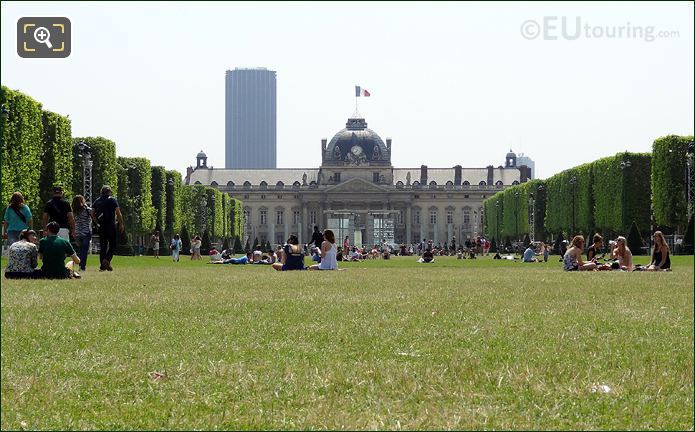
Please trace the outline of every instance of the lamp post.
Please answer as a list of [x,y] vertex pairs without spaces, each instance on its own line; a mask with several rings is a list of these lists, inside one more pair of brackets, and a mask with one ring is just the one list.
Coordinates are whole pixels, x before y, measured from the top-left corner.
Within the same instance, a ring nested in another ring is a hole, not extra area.
[[695,141],[689,141],[686,152],[686,173],[687,177],[686,182],[687,213],[687,219],[686,223],[690,224],[689,223],[693,213],[693,194],[692,192],[693,160],[695,152]]
[[530,192],[529,197],[529,234],[531,242],[533,242],[535,237],[535,203],[534,194]]
[[576,210],[575,206],[576,202],[576,191],[577,179],[576,175],[573,175],[569,181],[572,186],[572,231],[570,235],[570,238],[575,235],[575,225],[576,219],[575,221],[576,215],[575,217]]
[[[624,181],[626,173],[626,170],[631,167],[631,162],[628,160],[623,160],[620,164],[620,168],[623,173],[623,189],[621,192],[621,215],[623,215],[623,222],[624,220],[624,215],[626,214],[625,203],[625,192],[624,187],[625,183]],[[623,228],[628,228],[629,230],[628,226]]]
[[82,159],[83,177],[83,195],[87,204],[90,205],[92,201],[92,171],[93,163],[91,155],[91,147],[84,142],[82,139],[77,145],[78,152]]
[[519,201],[519,192],[515,190],[514,194],[515,200],[515,234],[517,241],[518,239],[519,232],[518,223]]
[[171,193],[172,199],[170,203],[168,199],[166,203],[167,205],[167,213],[172,215],[168,222],[166,229],[167,229],[169,235],[173,237],[174,233],[173,220],[174,215],[173,202],[174,201],[173,196],[174,191],[173,190],[174,185],[174,181],[172,177],[167,180],[167,184]]
[[500,211],[499,209],[500,205],[500,201],[496,200],[495,204],[496,212],[496,228],[497,248],[499,252],[499,244],[500,240],[499,236],[500,220]]
[[201,224],[202,222],[201,231],[200,229],[202,237],[202,232],[207,229],[207,199],[203,196],[201,196],[200,200],[200,204],[202,213]]
[[212,209],[212,218],[211,239],[215,239],[215,220],[216,222],[215,215],[215,204],[216,198],[214,194],[210,197]]

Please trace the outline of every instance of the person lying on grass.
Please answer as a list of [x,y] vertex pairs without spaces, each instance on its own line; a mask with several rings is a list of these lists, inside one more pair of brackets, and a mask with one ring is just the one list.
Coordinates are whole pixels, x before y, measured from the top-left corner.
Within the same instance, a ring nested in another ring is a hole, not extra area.
[[322,242],[320,251],[321,259],[320,263],[310,266],[309,270],[338,270],[337,261],[337,248],[335,242],[335,236],[332,230],[327,229],[323,231],[324,241]]
[[593,271],[597,269],[596,263],[590,262],[585,263],[582,259],[582,253],[585,241],[582,235],[578,235],[573,238],[570,246],[565,253],[563,257],[563,269],[566,271]]
[[210,261],[209,264],[252,264],[253,262],[252,256],[251,252],[247,252],[244,256],[237,258],[232,258],[214,261]]

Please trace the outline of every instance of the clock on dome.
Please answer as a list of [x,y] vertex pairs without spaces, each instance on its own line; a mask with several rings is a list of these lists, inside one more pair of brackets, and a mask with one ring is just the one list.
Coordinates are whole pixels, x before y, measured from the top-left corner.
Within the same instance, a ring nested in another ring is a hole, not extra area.
[[351,148],[351,152],[355,155],[358,156],[363,153],[363,150],[361,146],[357,145],[356,145]]

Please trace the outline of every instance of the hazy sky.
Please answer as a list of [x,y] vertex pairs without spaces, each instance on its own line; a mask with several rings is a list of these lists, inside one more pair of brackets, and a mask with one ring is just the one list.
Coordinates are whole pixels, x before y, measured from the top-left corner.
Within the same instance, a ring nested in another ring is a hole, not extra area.
[[[2,2],[1,83],[35,97],[48,109],[71,116],[74,136],[100,135],[115,140],[119,156],[145,156],[154,163],[184,171],[201,148],[207,152],[210,165],[224,167],[224,79],[227,68],[263,66],[278,72],[278,167],[314,167],[320,164],[320,138],[332,138],[355,110],[354,84],[368,89],[373,97],[360,99],[360,111],[374,131],[393,140],[393,164],[404,168],[426,164],[432,167],[500,165],[510,147],[535,159],[537,177],[546,177],[569,167],[620,151],[649,151],[654,138],[668,134],[693,134],[694,110],[693,6],[692,2],[609,4],[497,3],[414,3],[244,4],[167,2],[155,3]],[[72,22],[72,53],[68,59],[21,59],[16,52],[16,23],[21,16],[67,16]],[[580,34],[574,38],[578,18]],[[562,16],[567,22],[563,36]]]

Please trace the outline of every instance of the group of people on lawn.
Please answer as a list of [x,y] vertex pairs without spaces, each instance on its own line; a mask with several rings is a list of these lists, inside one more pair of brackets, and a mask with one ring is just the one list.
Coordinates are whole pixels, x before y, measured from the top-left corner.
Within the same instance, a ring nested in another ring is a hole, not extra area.
[[[124,222],[117,200],[113,197],[110,186],[103,186],[99,197],[90,209],[81,195],[76,195],[70,206],[63,198],[63,189],[57,185],[53,190],[53,197],[45,205],[42,219],[45,236],[39,240],[36,232],[31,229],[33,216],[20,191],[13,193],[4,215],[2,225],[2,237],[9,243],[8,256],[8,265],[4,272],[7,278],[80,278],[75,266],[84,271],[86,267],[93,225],[98,228],[100,247],[100,271],[113,271],[111,264],[117,242],[117,231],[124,232]],[[349,237],[345,237],[342,248],[337,247],[333,230],[325,229],[322,234],[315,225],[311,242],[302,248],[296,235],[290,235],[285,245],[264,255],[258,250],[235,259],[227,250],[211,264],[266,264],[279,271],[298,270],[338,270],[338,261],[358,261],[379,256],[389,260],[392,251],[384,239],[380,248],[376,245],[369,251],[349,245]],[[598,233],[594,236],[592,245],[588,247],[586,262],[582,256],[586,240],[580,234],[573,238],[562,259],[564,271],[620,270],[625,271],[642,270],[649,271],[670,270],[670,251],[661,231],[656,231],[653,236],[655,248],[649,266],[635,266],[625,238],[620,235],[615,241],[611,241],[610,262],[597,255],[603,248],[603,238]],[[547,261],[550,247],[540,242],[540,248],[528,246],[523,255],[523,262],[537,262],[540,255]],[[433,263],[438,250],[430,240],[419,247],[422,251],[418,263]],[[179,261],[182,245],[180,236],[176,233],[170,245],[173,261]],[[195,236],[191,243],[191,259],[201,259],[200,251],[202,242],[200,236]],[[309,244],[315,245],[312,249],[312,259],[316,264],[305,267],[304,258]],[[155,257],[159,258],[159,232],[155,232],[151,239]],[[39,259],[43,265],[38,269]],[[71,240],[75,242],[77,247],[73,247]],[[71,258],[66,265],[65,258]]]
[[[2,238],[9,243],[8,254],[8,264],[4,274],[8,278],[20,279],[31,278],[80,278],[80,273],[74,268],[79,265],[79,270],[85,271],[92,234],[92,223],[96,226],[99,232],[100,248],[100,271],[112,271],[111,261],[116,249],[117,228],[124,232],[123,216],[109,186],[103,186],[100,197],[93,203],[92,209],[87,205],[83,196],[77,194],[70,205],[64,200],[62,187],[56,185],[53,189],[53,197],[45,203],[42,221],[44,237],[38,240],[39,236],[32,228],[33,216],[30,208],[25,203],[23,195],[19,192],[14,192],[4,214],[2,226]],[[42,260],[42,267],[38,269],[38,260]],[[71,258],[66,265],[65,258]]]

